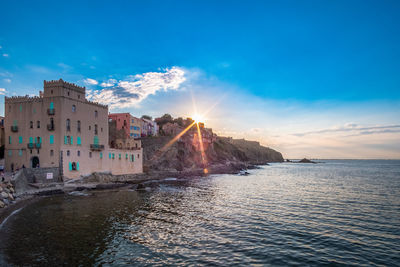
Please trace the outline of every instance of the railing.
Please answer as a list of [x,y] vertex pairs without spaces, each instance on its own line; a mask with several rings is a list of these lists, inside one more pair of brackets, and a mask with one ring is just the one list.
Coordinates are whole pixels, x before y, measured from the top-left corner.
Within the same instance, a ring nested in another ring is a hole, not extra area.
[[47,114],[50,115],[55,115],[55,109],[54,108],[50,108],[48,109],[47,110]]
[[47,124],[47,127],[48,131],[54,131],[54,124]]
[[28,143],[27,146],[29,149],[34,149],[35,148],[40,149],[41,147],[41,143]]
[[35,145],[34,143],[28,143],[27,146],[29,149],[33,149]]
[[35,143],[35,145],[37,149],[41,148],[41,143]]
[[14,132],[18,132],[18,126],[14,125],[12,126],[11,127],[11,131]]
[[90,144],[90,148],[91,150],[95,150],[99,151],[104,149],[104,145],[94,144]]

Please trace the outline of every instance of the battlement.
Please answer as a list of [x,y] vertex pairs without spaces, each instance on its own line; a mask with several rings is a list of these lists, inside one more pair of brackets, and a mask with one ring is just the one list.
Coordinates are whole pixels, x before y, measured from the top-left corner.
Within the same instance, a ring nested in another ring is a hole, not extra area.
[[71,83],[65,81],[60,78],[59,80],[54,80],[48,81],[44,80],[44,90],[59,87],[61,87],[79,92],[84,94],[86,88],[84,87],[79,86],[75,84]]
[[104,108],[108,108],[108,105],[104,105],[97,102],[93,102],[93,101],[86,100],[86,103],[93,105],[100,106],[98,107]]
[[38,102],[43,100],[43,98],[39,96],[32,96],[25,95],[27,96],[13,96],[9,97],[5,96],[5,103],[14,103],[27,102],[31,102],[33,101]]

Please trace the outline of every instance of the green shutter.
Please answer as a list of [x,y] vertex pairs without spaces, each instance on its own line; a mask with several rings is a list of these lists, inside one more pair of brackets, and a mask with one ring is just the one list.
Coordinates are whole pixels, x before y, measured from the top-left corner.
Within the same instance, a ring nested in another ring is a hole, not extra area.
[[33,137],[29,137],[29,143],[33,143]]
[[22,149],[19,149],[19,156],[22,156]]
[[109,155],[109,159],[113,158],[112,157],[110,152]]
[[54,144],[54,135],[50,135],[50,139],[48,140],[50,140],[50,144]]
[[73,142],[73,136],[71,136],[70,139],[70,143],[72,146]]
[[50,102],[50,109],[54,109],[54,103],[52,102]]
[[17,126],[17,120],[14,120],[13,122],[13,126]]
[[9,136],[9,144],[12,144],[12,138],[13,137]]
[[73,163],[69,162],[69,171],[72,171],[72,164]]
[[116,158],[115,157],[115,154],[113,152],[112,154],[112,159]]
[[8,155],[11,156],[12,156],[12,150],[8,150]]
[[121,159],[121,154],[119,154],[119,159]]
[[22,112],[22,105],[20,105],[19,108],[20,112]]
[[19,136],[19,144],[22,144],[23,142],[23,137],[21,136]]
[[128,155],[127,153],[125,158],[128,159]]
[[93,141],[95,145],[98,145],[99,144],[99,140],[97,134],[96,136],[95,134],[94,139]]
[[39,142],[41,145],[42,141],[42,137],[39,137]]
[[101,151],[100,153],[100,159],[104,158],[103,157],[103,155]]
[[67,136],[64,136],[64,144],[68,144],[68,141]]
[[77,137],[77,145],[81,145],[81,137]]
[[79,171],[79,161],[78,163],[77,161],[76,166],[77,171]]

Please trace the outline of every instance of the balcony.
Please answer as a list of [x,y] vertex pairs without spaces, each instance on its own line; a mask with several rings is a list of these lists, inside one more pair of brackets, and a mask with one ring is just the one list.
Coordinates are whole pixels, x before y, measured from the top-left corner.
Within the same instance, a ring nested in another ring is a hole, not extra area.
[[55,115],[55,110],[53,107],[52,109],[50,108],[48,109],[47,110],[47,114],[50,115]]
[[12,126],[11,127],[11,131],[14,132],[18,132],[18,126],[14,125]]
[[94,144],[90,144],[90,149],[96,151],[100,151],[104,149],[104,145]]
[[47,124],[47,127],[48,131],[54,131],[54,124]]
[[41,143],[35,143],[35,147],[38,149],[42,148],[41,147]]
[[28,149],[35,149],[33,148],[40,149],[41,147],[41,143],[28,143],[27,145]]

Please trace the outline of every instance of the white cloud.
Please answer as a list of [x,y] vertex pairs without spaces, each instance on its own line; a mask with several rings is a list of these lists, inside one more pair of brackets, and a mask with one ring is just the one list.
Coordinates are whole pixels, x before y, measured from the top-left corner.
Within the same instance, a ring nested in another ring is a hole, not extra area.
[[0,95],[5,95],[7,92],[5,88],[0,88]]
[[9,54],[5,53],[4,52],[3,57],[9,57]]
[[102,87],[110,87],[114,86],[117,82],[117,80],[113,79],[109,79],[108,81],[104,82],[103,82],[99,85]]
[[7,78],[3,79],[4,82],[11,83],[11,79]]
[[97,85],[98,83],[99,82],[95,80],[90,78],[85,78],[83,82],[87,85]]
[[[113,87],[96,90],[89,90],[87,96],[89,100],[109,105],[110,109],[121,108],[125,108],[135,106],[150,95],[154,95],[159,91],[177,90],[180,89],[182,83],[186,80],[185,76],[185,72],[182,68],[176,67],[171,67],[173,68],[167,69],[163,72],[149,72],[138,75],[131,75],[124,79],[114,83]],[[103,84],[105,85],[108,83],[113,83],[109,80]]]

